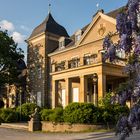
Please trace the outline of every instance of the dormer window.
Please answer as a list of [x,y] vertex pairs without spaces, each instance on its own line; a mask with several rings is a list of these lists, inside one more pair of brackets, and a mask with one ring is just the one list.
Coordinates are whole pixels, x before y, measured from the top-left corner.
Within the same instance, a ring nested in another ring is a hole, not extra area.
[[60,50],[64,48],[65,48],[65,37],[60,37],[59,42],[59,48]]
[[78,42],[80,39],[82,34],[82,30],[78,30],[75,34],[75,42]]

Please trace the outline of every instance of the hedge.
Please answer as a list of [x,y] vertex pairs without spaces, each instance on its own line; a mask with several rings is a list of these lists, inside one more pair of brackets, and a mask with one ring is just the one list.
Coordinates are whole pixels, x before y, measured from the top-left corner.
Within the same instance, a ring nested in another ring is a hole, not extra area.
[[[39,108],[36,104],[32,103],[24,103],[26,104],[22,104],[21,107],[21,120],[24,121],[29,121],[30,119],[30,117],[29,116],[34,113],[35,109],[35,108]],[[19,106],[16,110],[20,115],[20,108]]]
[[60,108],[52,109],[54,110],[48,109],[43,109],[41,112],[41,119],[44,121],[59,122],[75,123],[90,124],[115,124],[117,121],[119,117],[122,113],[128,114],[129,110],[127,106],[124,106],[124,107],[117,104],[115,105],[105,106],[99,107],[95,107],[93,103],[71,103],[64,109]]
[[19,113],[13,109],[9,108],[7,109],[0,109],[0,121],[5,123],[14,122],[18,122],[19,120]]

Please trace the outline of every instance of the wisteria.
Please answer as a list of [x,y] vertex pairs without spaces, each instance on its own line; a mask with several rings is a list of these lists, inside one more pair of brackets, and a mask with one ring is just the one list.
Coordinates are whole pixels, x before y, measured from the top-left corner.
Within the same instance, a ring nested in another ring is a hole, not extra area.
[[116,19],[116,24],[117,22],[116,28],[120,39],[116,45],[111,39],[113,35],[109,33],[109,35],[105,37],[103,44],[103,47],[105,51],[104,60],[105,62],[108,58],[111,62],[116,60],[118,56],[117,55],[117,51],[122,50],[126,53],[127,64],[126,65],[124,71],[128,76],[129,78],[128,77],[129,80],[125,83],[120,84],[117,91],[116,90],[116,95],[112,97],[111,102],[112,103],[118,102],[119,104],[124,105],[129,101],[131,105],[130,112],[128,116],[122,115],[118,121],[116,129],[116,134],[120,134],[120,140],[125,140],[125,138],[129,136],[132,132],[134,126],[137,130],[140,129],[140,0],[128,0],[128,1],[127,5],[123,8],[117,16]]

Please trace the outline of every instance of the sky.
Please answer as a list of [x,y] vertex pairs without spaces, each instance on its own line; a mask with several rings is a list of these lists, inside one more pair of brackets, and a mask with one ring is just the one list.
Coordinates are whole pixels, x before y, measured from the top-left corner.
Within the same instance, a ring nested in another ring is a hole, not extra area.
[[79,29],[91,22],[92,18],[92,16],[96,13],[98,9],[104,9],[105,13],[118,8],[125,5],[126,4],[128,0],[5,0],[0,0],[0,26],[2,30],[8,30],[9,35],[13,37],[14,41],[18,43],[18,47],[22,48],[24,51],[26,57],[26,53],[27,45],[24,40],[28,39],[33,29],[37,26],[45,19],[48,14],[48,5],[49,1],[50,1],[51,5],[51,13],[55,20],[60,24],[66,28],[67,32],[71,35]]

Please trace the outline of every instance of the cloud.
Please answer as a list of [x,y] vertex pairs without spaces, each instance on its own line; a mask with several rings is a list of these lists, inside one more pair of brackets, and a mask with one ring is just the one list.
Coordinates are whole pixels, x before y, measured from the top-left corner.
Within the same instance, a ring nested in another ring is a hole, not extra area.
[[21,25],[20,28],[25,31],[30,31],[30,29],[24,25]]
[[[7,20],[1,20],[0,23],[1,30],[8,30],[9,33],[10,31],[10,36],[12,36],[15,42],[19,44],[20,43],[21,44],[22,42],[23,44],[26,36],[21,34],[22,33],[17,32],[13,23]],[[24,30],[25,30],[29,29],[23,25],[21,25],[20,28]]]
[[0,20],[0,26],[2,30],[4,30],[13,31],[15,28],[12,22],[10,22],[6,20],[2,20],[1,22]]
[[26,36],[21,34],[21,33],[14,31],[11,36],[12,36],[15,42],[18,43],[24,43],[25,38]]

